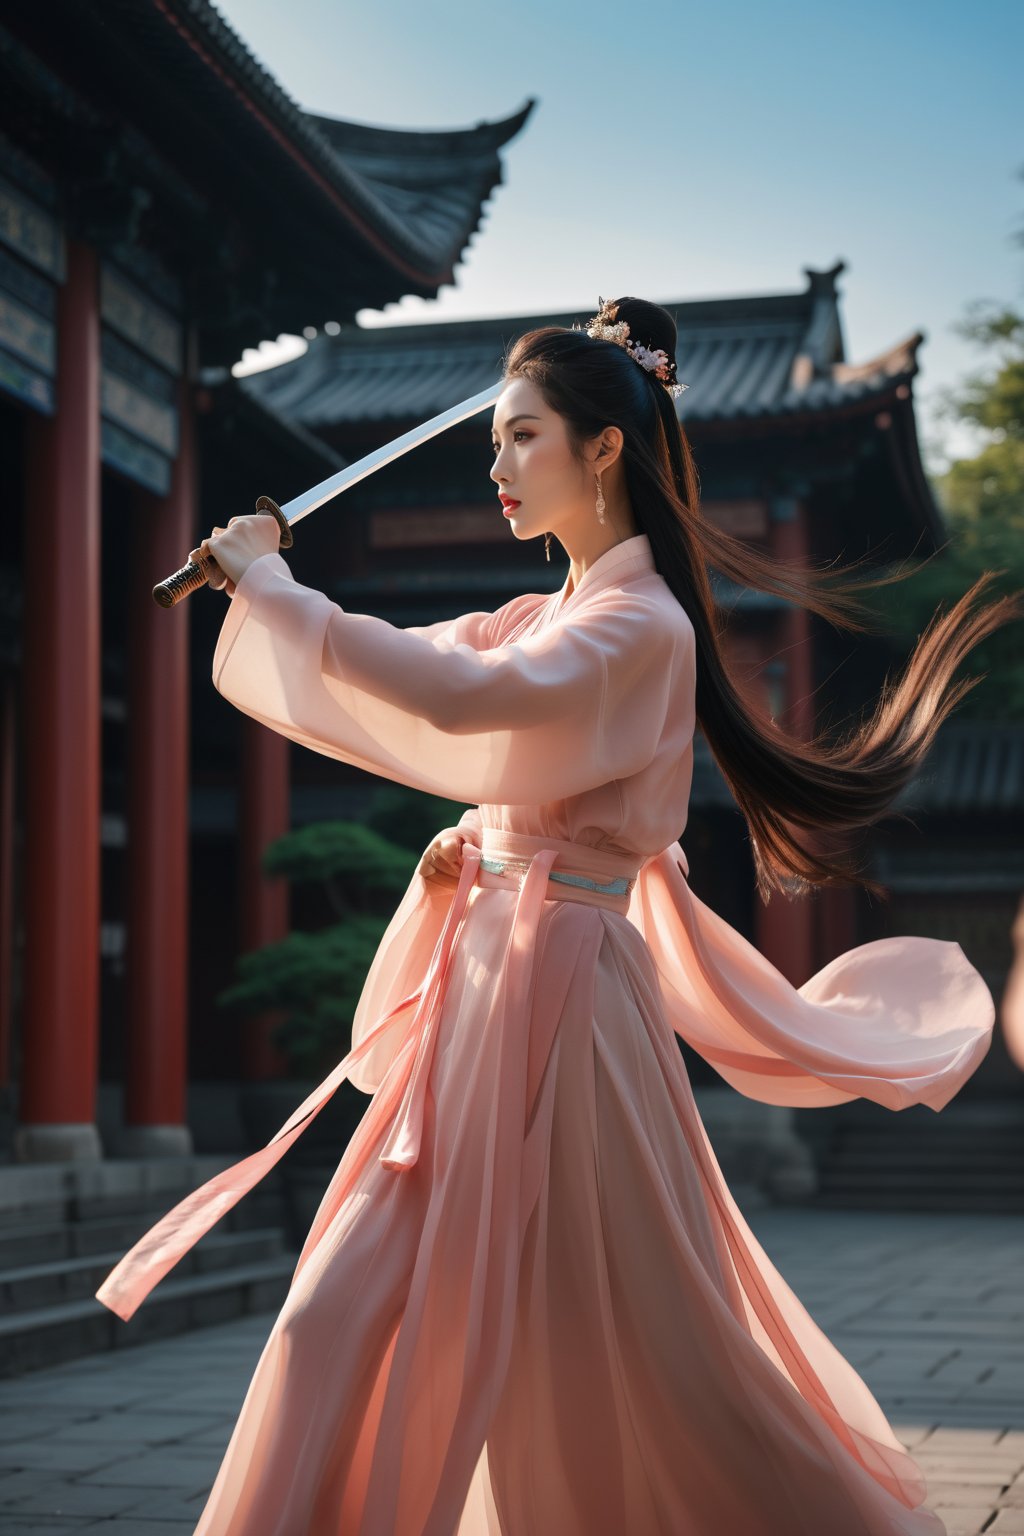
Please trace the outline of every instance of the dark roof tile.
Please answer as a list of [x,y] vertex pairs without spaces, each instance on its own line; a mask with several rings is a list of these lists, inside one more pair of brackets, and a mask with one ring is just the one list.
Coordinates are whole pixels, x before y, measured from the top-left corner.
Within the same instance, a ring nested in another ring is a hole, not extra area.
[[[519,133],[537,102],[532,98],[510,116],[460,129],[396,130],[327,117],[303,110],[255,56],[209,0],[167,0],[139,5],[138,0],[106,0],[106,9],[86,5],[75,10],[76,25],[118,29],[119,42],[132,48],[144,68],[157,68],[177,82],[193,114],[214,104],[233,122],[256,136],[254,144],[266,146],[267,163],[276,173],[282,148],[293,161],[297,177],[351,227],[360,229],[414,284],[403,291],[432,290],[453,279],[454,268],[482,218],[483,205],[504,178],[498,151]],[[67,0],[51,0],[55,26]]]
[[942,726],[922,768],[898,799],[895,808],[905,812],[954,813],[1024,813],[1024,722],[987,722],[968,719],[952,720]]
[[[892,390],[897,381],[908,381],[917,371],[916,349],[923,337],[919,332],[865,364],[851,365],[844,360],[835,281],[844,263],[822,273],[805,268],[809,286],[801,293],[665,303],[678,324],[678,378],[689,386],[677,403],[684,422],[738,421],[834,411]],[[499,380],[503,356],[510,341],[531,328],[585,321],[595,311],[586,309],[401,326],[344,326],[337,336],[316,338],[305,355],[278,368],[248,377],[245,387],[315,430],[370,421],[425,420]]]

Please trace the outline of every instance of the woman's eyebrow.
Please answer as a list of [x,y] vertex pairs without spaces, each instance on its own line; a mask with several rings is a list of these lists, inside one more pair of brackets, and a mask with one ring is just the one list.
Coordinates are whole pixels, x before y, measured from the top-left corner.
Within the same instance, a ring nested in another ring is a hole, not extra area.
[[[538,416],[525,413],[521,413],[510,418],[506,424],[509,428],[516,422],[523,419],[540,420]],[[494,428],[492,424],[492,437],[494,434]]]

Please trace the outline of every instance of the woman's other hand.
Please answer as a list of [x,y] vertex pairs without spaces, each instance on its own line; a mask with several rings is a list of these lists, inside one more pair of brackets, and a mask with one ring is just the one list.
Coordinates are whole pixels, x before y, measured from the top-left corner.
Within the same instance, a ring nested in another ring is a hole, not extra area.
[[470,834],[463,829],[452,827],[440,831],[423,853],[416,870],[423,878],[443,884],[450,884],[458,881],[462,865],[462,845]]
[[233,597],[236,586],[252,562],[265,554],[278,552],[280,545],[280,529],[275,517],[264,514],[251,514],[230,519],[227,528],[215,527],[210,535],[199,547],[190,552],[190,559],[195,561],[199,553],[214,560],[207,583],[216,590],[226,590],[228,597]]

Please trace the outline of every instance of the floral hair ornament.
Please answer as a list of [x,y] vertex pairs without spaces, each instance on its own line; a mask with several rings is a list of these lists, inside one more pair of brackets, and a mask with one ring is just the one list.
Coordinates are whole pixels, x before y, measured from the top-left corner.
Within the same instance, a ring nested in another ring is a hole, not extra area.
[[670,395],[675,399],[689,386],[677,381],[675,377],[675,365],[663,348],[651,349],[638,342],[630,340],[630,328],[628,322],[617,320],[618,307],[614,301],[606,301],[599,295],[599,309],[597,315],[587,324],[586,333],[593,338],[612,341],[626,350],[628,354],[648,372],[653,372],[664,385]]

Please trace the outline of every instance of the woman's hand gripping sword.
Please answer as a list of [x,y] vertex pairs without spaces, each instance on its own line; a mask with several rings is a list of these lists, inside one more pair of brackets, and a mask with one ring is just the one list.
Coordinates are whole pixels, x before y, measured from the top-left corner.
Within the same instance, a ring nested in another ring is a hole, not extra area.
[[[321,483],[281,507],[269,497],[261,496],[256,504],[256,513],[273,515],[279,524],[280,548],[290,548],[293,543],[292,525],[349,487],[423,442],[494,403],[504,386],[504,380],[499,381],[423,423],[337,472]],[[203,553],[205,541],[181,569],[154,587],[153,596],[157,604],[169,608],[200,587],[209,584],[220,590],[231,579],[221,569],[212,555]]]
[[[219,590],[228,579],[212,555],[204,554],[201,546],[178,571],[155,586],[153,590],[154,599],[161,606],[170,607],[200,587],[208,584]],[[262,495],[256,503],[256,513],[275,516],[278,524],[280,536],[279,548],[290,548],[294,539],[290,526],[280,507],[268,497]]]

